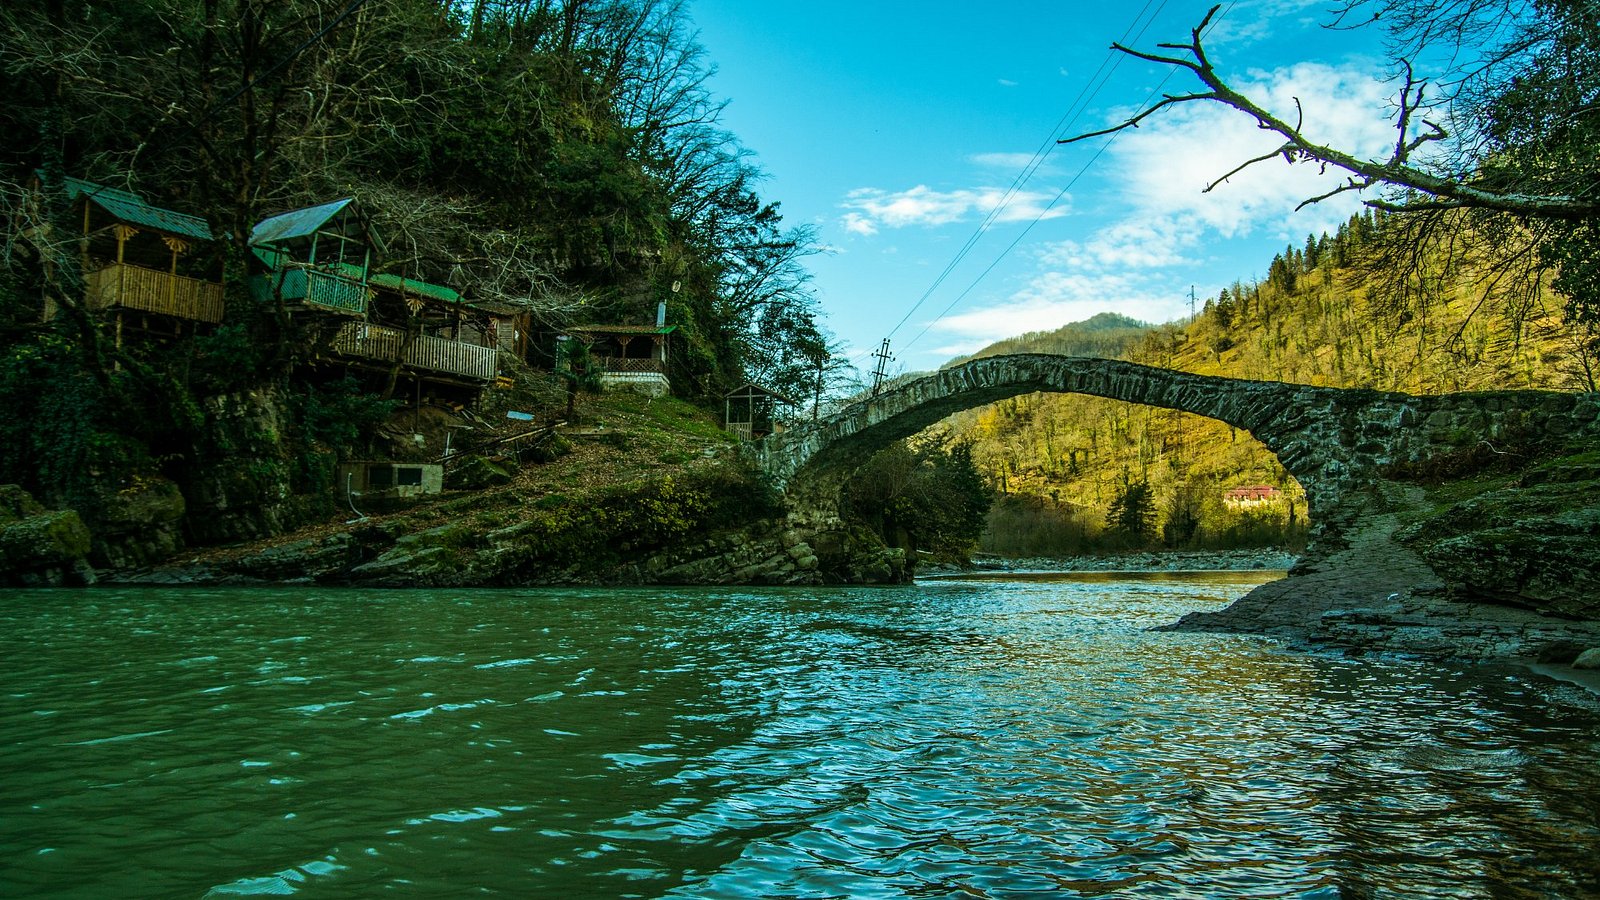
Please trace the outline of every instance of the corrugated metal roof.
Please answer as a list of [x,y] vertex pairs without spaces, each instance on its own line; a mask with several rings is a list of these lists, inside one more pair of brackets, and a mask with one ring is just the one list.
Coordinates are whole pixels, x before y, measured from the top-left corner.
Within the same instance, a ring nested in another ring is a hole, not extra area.
[[524,314],[528,310],[506,302],[479,299],[468,301],[466,305],[495,315],[506,316],[512,316]]
[[212,240],[213,234],[205,219],[150,205],[133,192],[99,185],[82,179],[66,177],[63,181],[68,197],[74,200],[86,196],[118,220],[129,224],[143,226],[171,234],[203,240]]
[[728,392],[724,396],[728,399],[741,399],[758,395],[762,395],[774,398],[791,405],[798,405],[797,401],[781,393],[750,382],[746,382],[738,388]]
[[354,202],[353,198],[345,198],[330,203],[294,210],[264,219],[255,226],[250,237],[250,244],[269,244],[302,237],[308,237]]
[[448,303],[457,304],[462,302],[461,294],[449,287],[406,278],[396,275],[386,273],[372,276],[368,281],[375,287],[437,300]]

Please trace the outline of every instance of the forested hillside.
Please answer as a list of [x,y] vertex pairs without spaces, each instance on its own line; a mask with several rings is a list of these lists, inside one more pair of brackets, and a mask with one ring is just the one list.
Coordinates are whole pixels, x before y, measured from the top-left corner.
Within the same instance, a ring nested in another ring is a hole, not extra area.
[[[800,262],[814,248],[808,230],[785,223],[776,203],[758,193],[761,176],[748,149],[719,125],[720,101],[705,88],[710,69],[682,4],[671,0],[172,0],[131,3],[52,0],[1,8],[0,205],[4,218],[0,273],[0,483],[17,483],[51,506],[71,506],[93,523],[111,518],[147,485],[175,482],[191,506],[242,509],[302,496],[306,501],[253,531],[274,531],[327,512],[333,458],[360,457],[375,426],[394,408],[395,378],[329,377],[304,365],[327,348],[327,324],[251,295],[252,227],[274,213],[350,197],[380,244],[371,272],[436,285],[531,324],[518,365],[553,369],[556,332],[584,322],[648,323],[663,302],[674,342],[669,374],[675,392],[692,398],[716,394],[747,379],[809,398],[827,367],[828,350]],[[158,340],[133,340],[87,297],[89,219],[72,204],[76,178],[146,204],[197,218],[216,240],[172,244],[172,266],[221,275],[225,311],[218,326],[170,329]],[[251,421],[240,435],[217,430],[225,409]]]
[[[1003,342],[978,353],[1049,352],[1102,356],[1214,375],[1422,393],[1505,388],[1595,389],[1593,346],[1545,309],[1542,295],[1485,297],[1486,282],[1469,266],[1427,258],[1408,271],[1387,258],[1403,235],[1394,217],[1370,212],[1354,217],[1334,235],[1314,236],[1272,259],[1265,280],[1234,283],[1188,321],[1130,331],[1127,320],[1107,316]],[[1244,432],[1192,415],[1070,395],[1029,395],[954,417],[946,424],[955,440],[972,440],[972,456],[1002,496],[991,512],[983,548],[1000,553],[1041,554],[1148,546],[1217,547],[1302,544],[1307,524],[1304,495],[1268,451]],[[1265,486],[1281,492],[1261,497],[1229,490]]]

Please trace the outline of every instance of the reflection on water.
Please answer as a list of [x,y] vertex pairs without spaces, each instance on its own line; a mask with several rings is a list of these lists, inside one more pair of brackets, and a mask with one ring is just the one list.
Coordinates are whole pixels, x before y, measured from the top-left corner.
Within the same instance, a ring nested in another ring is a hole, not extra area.
[[0,896],[223,897],[243,894],[638,897],[1600,897],[1599,715],[1581,690],[1528,677],[1407,662],[1293,656],[1249,637],[1146,632],[1190,609],[1219,606],[1275,573],[1098,575],[1092,577],[945,581],[897,589],[337,592],[325,590],[15,592],[0,598]]

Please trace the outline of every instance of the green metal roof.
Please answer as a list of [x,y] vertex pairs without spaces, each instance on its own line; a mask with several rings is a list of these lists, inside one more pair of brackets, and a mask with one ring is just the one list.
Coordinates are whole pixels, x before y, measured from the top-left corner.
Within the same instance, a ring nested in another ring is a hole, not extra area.
[[385,273],[372,276],[368,281],[375,287],[458,305],[463,301],[460,293],[449,287],[406,278],[397,275]]
[[171,234],[202,240],[212,240],[213,234],[205,219],[150,205],[133,192],[103,186],[81,179],[66,177],[63,182],[69,198],[74,200],[85,196],[118,220],[129,224],[146,227]]
[[294,210],[264,219],[255,226],[250,237],[250,244],[269,244],[310,236],[354,202],[353,198],[345,198],[330,203]]

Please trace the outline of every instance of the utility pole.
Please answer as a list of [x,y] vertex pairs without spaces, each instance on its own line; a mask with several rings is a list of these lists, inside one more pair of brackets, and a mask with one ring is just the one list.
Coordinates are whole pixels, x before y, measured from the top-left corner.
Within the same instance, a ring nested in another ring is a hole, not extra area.
[[884,338],[880,347],[872,356],[877,360],[873,373],[872,394],[877,395],[885,376],[885,370],[887,363],[894,358],[889,351],[890,339]]
[[1196,303],[1196,298],[1194,285],[1191,285],[1189,293],[1189,302],[1191,317],[1192,319],[1195,315]]

